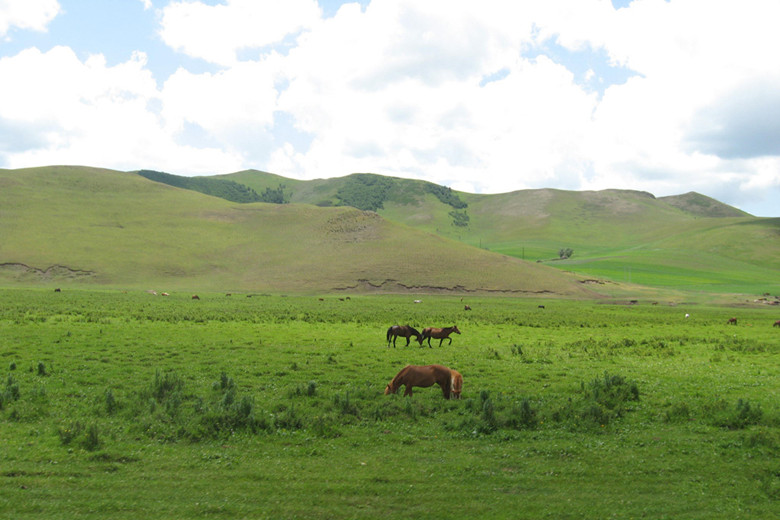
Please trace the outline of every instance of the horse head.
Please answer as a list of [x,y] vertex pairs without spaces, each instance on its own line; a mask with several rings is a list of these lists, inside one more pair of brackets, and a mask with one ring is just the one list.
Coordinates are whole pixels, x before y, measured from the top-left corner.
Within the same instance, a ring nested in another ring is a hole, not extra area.
[[461,334],[461,332],[458,328],[458,327],[454,325],[452,328],[452,331],[458,334]]

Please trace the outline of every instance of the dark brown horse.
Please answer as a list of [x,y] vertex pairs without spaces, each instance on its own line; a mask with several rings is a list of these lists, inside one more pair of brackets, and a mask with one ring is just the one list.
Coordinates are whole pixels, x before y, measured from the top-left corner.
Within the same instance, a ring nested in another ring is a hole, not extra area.
[[773,325],[773,327],[780,327],[780,320],[776,321]]
[[736,325],[737,323],[737,318],[735,317],[733,317],[728,320],[727,324],[731,324]]
[[387,385],[384,392],[385,395],[396,393],[401,385],[405,386],[404,396],[412,396],[412,387],[429,387],[437,383],[442,390],[445,399],[450,399],[452,390],[452,373],[450,369],[441,365],[435,364],[422,366],[412,365],[408,365],[401,370]]
[[418,342],[422,345],[423,339],[419,331],[408,325],[401,326],[399,325],[394,325],[388,329],[387,333],[388,349],[392,338],[393,346],[395,348],[397,336],[406,337],[406,346],[409,346],[411,336],[415,336]]
[[425,328],[422,333],[422,339],[420,343],[422,346],[422,341],[427,338],[429,347],[431,347],[430,338],[440,339],[440,348],[444,338],[449,340],[448,346],[452,344],[452,338],[449,337],[451,333],[462,334],[456,326],[451,327],[441,328],[432,328],[434,327]]
[[462,390],[463,383],[463,379],[461,374],[457,371],[451,368],[451,382],[452,386],[451,391],[453,399],[460,399]]

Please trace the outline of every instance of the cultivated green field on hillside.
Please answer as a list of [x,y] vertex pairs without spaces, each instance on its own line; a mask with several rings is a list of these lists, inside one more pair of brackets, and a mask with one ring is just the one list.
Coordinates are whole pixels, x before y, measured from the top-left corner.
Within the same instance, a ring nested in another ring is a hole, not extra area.
[[[0,517],[27,518],[358,518],[773,518],[780,507],[780,330],[772,327],[778,310],[760,306],[731,308],[696,305],[618,305],[547,299],[421,296],[291,297],[203,293],[194,301],[188,293],[161,297],[142,292],[14,290],[0,290],[0,359],[4,376],[0,388]],[[406,364],[444,363],[464,375],[463,399],[446,401],[438,388],[415,389],[413,397],[382,394],[386,383]],[[441,347],[387,347],[385,331],[394,322],[417,326],[457,324],[463,333]]]

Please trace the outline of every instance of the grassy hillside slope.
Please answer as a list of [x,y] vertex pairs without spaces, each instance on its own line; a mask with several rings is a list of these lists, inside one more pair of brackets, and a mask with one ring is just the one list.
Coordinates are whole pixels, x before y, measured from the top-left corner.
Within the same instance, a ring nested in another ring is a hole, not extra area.
[[[387,219],[481,248],[527,260],[540,261],[562,270],[574,270],[584,275],[660,287],[699,291],[780,294],[780,219],[755,218],[737,209],[696,193],[657,198],[648,193],[628,190],[612,190],[579,192],[549,189],[527,190],[491,195],[452,192],[453,197],[467,205],[463,209],[447,203],[429,189],[430,183],[405,179],[385,178],[393,182],[385,192],[385,200],[378,213]],[[285,184],[293,201],[316,203],[326,200],[338,202],[338,192],[356,177],[311,181],[291,181],[259,172],[248,171],[227,176],[256,189],[269,184]],[[575,252],[569,260],[558,260],[558,252],[567,247]]]
[[543,266],[484,251],[385,220],[376,214],[347,207],[324,208],[298,204],[237,203],[154,182],[135,174],[81,167],[49,167],[20,170],[0,170],[0,282],[58,284],[67,282],[137,288],[269,291],[409,290],[416,291],[495,291],[511,293],[551,293],[574,296],[591,294],[573,277]]

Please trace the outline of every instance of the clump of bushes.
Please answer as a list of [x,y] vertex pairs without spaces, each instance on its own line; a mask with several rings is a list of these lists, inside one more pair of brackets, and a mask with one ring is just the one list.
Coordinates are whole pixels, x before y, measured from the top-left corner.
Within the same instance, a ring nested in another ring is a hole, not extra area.
[[748,400],[739,399],[734,406],[730,406],[724,399],[719,399],[705,406],[705,413],[709,418],[712,425],[734,430],[747,428],[747,426],[760,424],[763,416],[763,411],[759,405],[751,405]]
[[589,429],[604,428],[616,419],[621,418],[629,410],[630,403],[639,400],[639,390],[637,384],[626,380],[623,376],[610,374],[606,371],[603,377],[595,379],[587,384],[582,382],[580,387],[579,398],[575,400],[570,399],[568,403],[552,414],[553,421],[562,422],[567,422],[576,429]]

